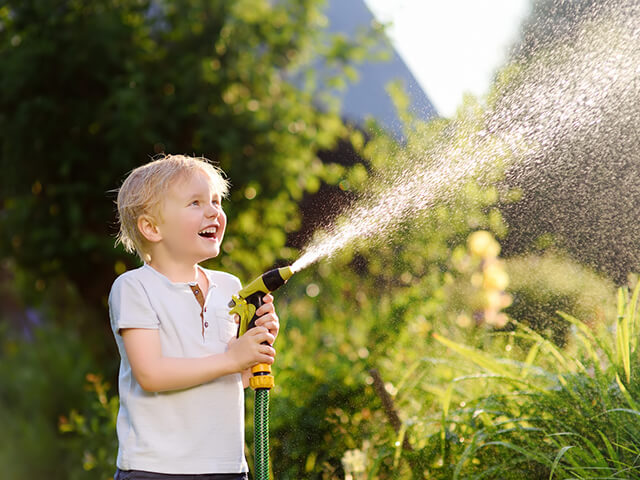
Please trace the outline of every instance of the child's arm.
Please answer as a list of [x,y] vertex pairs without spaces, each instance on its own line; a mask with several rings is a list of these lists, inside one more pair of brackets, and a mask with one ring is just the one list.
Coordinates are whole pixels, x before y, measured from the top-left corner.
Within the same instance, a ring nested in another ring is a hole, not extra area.
[[198,358],[186,358],[166,357],[162,355],[159,331],[152,329],[129,328],[121,330],[125,348],[134,377],[145,391],[155,392],[181,389],[199,385],[225,375],[240,372],[258,363],[273,364],[275,351],[270,345],[262,345],[262,342],[274,343],[274,336],[264,327],[253,328],[231,345],[225,353]]

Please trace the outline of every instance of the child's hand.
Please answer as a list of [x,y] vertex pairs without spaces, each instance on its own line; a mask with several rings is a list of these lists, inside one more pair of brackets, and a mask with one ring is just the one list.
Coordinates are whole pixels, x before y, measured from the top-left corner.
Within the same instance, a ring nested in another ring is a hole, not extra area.
[[274,303],[273,305],[274,297],[270,294],[268,294],[263,297],[264,304],[255,312],[260,317],[256,319],[255,325],[267,328],[273,337],[277,337],[279,329],[279,318],[275,310]]
[[[264,327],[256,326],[248,331],[238,339],[234,338],[228,343],[228,349],[226,353],[229,357],[235,366],[234,370],[240,372],[260,363],[273,364],[275,355],[275,350],[270,346],[276,338]],[[261,344],[264,342],[270,343],[268,345]]]

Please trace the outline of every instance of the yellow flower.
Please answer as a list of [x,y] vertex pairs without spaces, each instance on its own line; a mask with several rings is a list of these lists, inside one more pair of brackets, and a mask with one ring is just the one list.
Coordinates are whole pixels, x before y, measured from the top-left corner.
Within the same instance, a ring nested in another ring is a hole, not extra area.
[[508,275],[499,263],[491,263],[484,268],[483,284],[485,288],[490,289],[500,290],[504,290],[508,286],[509,280]]
[[494,238],[490,232],[480,230],[472,233],[468,238],[467,242],[470,252],[475,255],[485,258],[489,258],[496,257],[500,251],[500,245]]
[[502,297],[505,295],[501,292],[493,290],[485,291],[485,308],[488,310],[498,311],[503,307],[504,301]]

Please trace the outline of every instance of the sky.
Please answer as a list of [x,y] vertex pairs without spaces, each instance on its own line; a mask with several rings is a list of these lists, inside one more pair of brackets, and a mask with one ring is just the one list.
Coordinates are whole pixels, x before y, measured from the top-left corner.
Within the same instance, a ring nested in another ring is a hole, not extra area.
[[486,94],[496,69],[503,64],[509,48],[517,38],[521,23],[530,11],[530,0],[364,0],[368,7],[379,21],[390,24],[388,34],[397,51],[440,114],[446,117],[452,116],[466,91],[480,97]]

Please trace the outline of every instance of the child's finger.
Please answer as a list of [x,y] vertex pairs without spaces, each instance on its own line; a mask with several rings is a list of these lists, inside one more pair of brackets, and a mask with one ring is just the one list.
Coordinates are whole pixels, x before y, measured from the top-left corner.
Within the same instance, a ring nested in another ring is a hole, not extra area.
[[257,363],[269,364],[273,364],[275,359],[274,358],[273,356],[265,355],[267,354],[263,354],[258,358],[258,362]]
[[275,337],[270,333],[268,329],[263,326],[256,326],[246,332],[244,336],[253,340],[254,342],[259,343],[266,341],[269,343],[273,343]]
[[256,310],[256,313],[259,317],[268,313],[273,313],[275,312],[275,308],[273,303],[264,303],[261,307]]
[[268,303],[273,303],[274,299],[273,295],[272,295],[269,293],[263,297],[263,302]]
[[267,328],[272,335],[277,335],[280,326],[279,323],[279,318],[274,314],[268,314],[260,317],[256,320],[256,325],[261,326]]
[[255,321],[256,325],[261,326],[268,322],[273,321],[279,321],[279,318],[275,312],[271,311],[272,312],[266,312],[262,314],[261,313]]
[[275,340],[275,338],[268,330],[264,329],[264,331],[260,332],[256,335],[255,336],[255,340],[257,343],[261,343],[266,342],[270,344],[272,344]]
[[268,355],[271,357],[275,357],[276,353],[275,349],[274,349],[270,346],[265,345],[261,345],[261,353],[264,354]]
[[259,326],[257,326],[245,332],[245,336],[256,336],[264,333],[268,333],[268,331],[265,327]]

